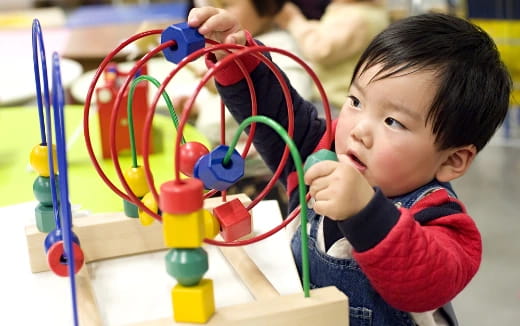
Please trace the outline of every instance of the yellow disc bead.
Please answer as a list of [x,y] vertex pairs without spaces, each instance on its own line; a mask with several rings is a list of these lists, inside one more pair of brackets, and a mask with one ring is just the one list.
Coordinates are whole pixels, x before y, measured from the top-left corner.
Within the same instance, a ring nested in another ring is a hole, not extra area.
[[[158,206],[152,194],[153,193],[148,192],[142,199],[142,203],[148,208],[152,211],[156,213],[158,212]],[[154,220],[154,218],[140,209],[139,210],[139,219],[140,223],[144,226],[148,226],[152,224]]]
[[213,214],[207,210],[203,210],[204,226],[205,238],[212,239],[220,232],[220,224]]
[[136,167],[132,167],[123,172],[123,175],[130,188],[134,194],[138,197],[142,197],[149,192],[149,188],[146,180],[144,168],[141,166]]
[[[50,172],[48,160],[48,146],[39,144],[39,145],[34,146],[30,154],[29,158],[31,167],[42,177],[50,177]],[[53,163],[54,173],[56,175],[58,166],[57,162],[57,158],[56,149],[55,145],[53,143],[53,148],[52,152],[53,156]]]

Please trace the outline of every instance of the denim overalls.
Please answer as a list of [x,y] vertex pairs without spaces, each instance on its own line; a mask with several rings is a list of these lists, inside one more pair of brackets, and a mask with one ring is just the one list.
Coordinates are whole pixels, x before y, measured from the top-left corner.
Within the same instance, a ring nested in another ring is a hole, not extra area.
[[[317,241],[318,226],[323,217],[315,214],[313,210],[309,209],[307,216],[310,226],[310,232],[308,241],[310,269],[310,288],[317,288],[335,286],[349,297],[350,326],[358,326],[371,325],[375,326],[398,325],[416,325],[408,313],[396,309],[387,304],[373,288],[355,260],[351,259],[336,258],[328,255],[318,248]],[[394,198],[390,198],[397,206],[409,208],[419,199],[428,193],[439,188],[444,188],[454,195],[450,185],[434,181],[405,195]],[[298,270],[301,276],[301,248],[300,227],[291,240],[291,247]],[[446,307],[448,311],[452,307]],[[455,325],[457,321],[452,321]]]

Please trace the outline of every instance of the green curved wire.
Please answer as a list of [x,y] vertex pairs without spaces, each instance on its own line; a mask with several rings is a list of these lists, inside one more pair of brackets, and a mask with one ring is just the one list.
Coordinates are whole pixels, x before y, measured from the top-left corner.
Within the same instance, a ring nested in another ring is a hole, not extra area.
[[[133,97],[135,90],[137,84],[142,81],[146,80],[152,83],[159,89],[161,85],[159,81],[153,77],[148,75],[140,75],[132,81],[130,88],[129,93],[127,104],[127,112],[129,129],[130,143],[132,159],[132,167],[138,167],[137,160],[135,140],[135,135],[134,128],[132,106],[133,108]],[[165,101],[174,124],[176,131],[178,128],[179,121],[171,100],[166,91],[163,91],[161,95],[162,95]],[[184,135],[183,137],[181,143],[185,143]]]
[[239,126],[234,136],[227,152],[223,159],[223,165],[226,166],[230,161],[233,151],[237,144],[241,134],[247,126],[254,122],[259,122],[269,126],[278,133],[288,146],[294,162],[298,177],[301,224],[301,239],[303,287],[305,297],[309,297],[310,295],[309,291],[310,287],[308,247],[308,237],[306,228],[307,222],[307,207],[305,198],[306,194],[304,179],[303,164],[297,148],[294,142],[289,136],[283,127],[277,122],[265,116],[256,115],[245,119]]

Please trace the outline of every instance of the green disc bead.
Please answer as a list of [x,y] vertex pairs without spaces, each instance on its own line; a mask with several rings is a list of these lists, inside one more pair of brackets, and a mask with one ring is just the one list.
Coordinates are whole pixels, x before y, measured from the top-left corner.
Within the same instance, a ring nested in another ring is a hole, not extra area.
[[327,160],[334,161],[338,161],[336,153],[329,150],[323,149],[322,149],[310,155],[309,155],[304,164],[304,173],[306,173],[309,168],[315,164],[319,162]]
[[[38,176],[35,180],[33,184],[33,193],[35,197],[42,205],[49,206],[53,206],[52,200],[50,182],[50,177],[46,177]],[[56,183],[56,193],[57,199],[59,202],[59,197],[58,178],[56,174],[54,182]]]
[[175,248],[169,250],[165,257],[166,267],[168,274],[175,278],[180,285],[187,286],[193,286],[199,283],[203,276],[207,271],[209,267],[208,262],[208,256],[204,249],[200,248],[186,249]]
[[43,204],[38,204],[35,209],[36,225],[39,231],[43,233],[47,233],[55,229],[56,227],[53,208],[52,206],[42,205]]

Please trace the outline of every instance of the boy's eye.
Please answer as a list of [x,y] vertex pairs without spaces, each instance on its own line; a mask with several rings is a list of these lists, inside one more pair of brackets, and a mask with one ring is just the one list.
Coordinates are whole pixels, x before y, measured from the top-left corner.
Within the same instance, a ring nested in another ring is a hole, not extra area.
[[350,95],[349,97],[348,95],[348,99],[350,106],[357,108],[360,108],[360,103],[359,99],[358,99],[354,96]]
[[393,118],[389,117],[387,117],[384,121],[387,125],[394,128],[405,129],[406,129],[406,127],[398,121]]

